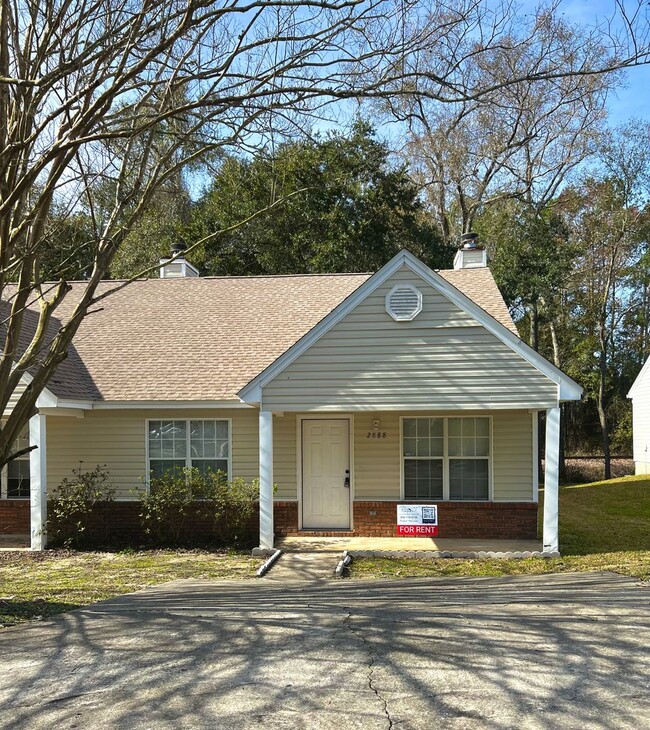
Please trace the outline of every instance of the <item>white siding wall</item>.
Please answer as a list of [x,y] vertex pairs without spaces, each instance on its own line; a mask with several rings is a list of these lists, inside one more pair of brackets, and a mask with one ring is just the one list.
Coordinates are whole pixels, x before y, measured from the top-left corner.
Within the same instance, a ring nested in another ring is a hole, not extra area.
[[[263,408],[271,410],[293,411],[310,410],[337,411],[427,409],[488,409],[545,408],[557,405],[557,386],[476,322],[408,269],[403,268],[381,286],[263,389]],[[396,283],[411,283],[423,293],[423,311],[412,321],[396,322],[385,312],[385,296]]]
[[25,389],[27,385],[22,379],[19,384],[10,397],[5,410],[4,415],[8,416],[12,411]]
[[633,454],[636,474],[650,474],[650,369],[647,369],[636,385],[632,402],[633,416]]

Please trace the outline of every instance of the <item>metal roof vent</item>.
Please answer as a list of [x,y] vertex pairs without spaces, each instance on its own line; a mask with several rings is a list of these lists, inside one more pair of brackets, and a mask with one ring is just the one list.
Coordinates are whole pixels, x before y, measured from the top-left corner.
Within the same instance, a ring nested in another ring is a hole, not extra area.
[[418,289],[409,284],[398,284],[392,288],[386,296],[386,311],[395,321],[409,321],[414,319],[422,310],[422,294]]

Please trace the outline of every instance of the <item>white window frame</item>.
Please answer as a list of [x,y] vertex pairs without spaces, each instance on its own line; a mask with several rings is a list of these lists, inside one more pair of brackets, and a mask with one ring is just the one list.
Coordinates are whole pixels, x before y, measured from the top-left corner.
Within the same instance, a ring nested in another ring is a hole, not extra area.
[[[8,494],[8,466],[6,463],[0,471],[0,500],[22,502],[30,501],[30,494],[26,497],[10,497]],[[28,453],[15,459],[17,460],[30,462],[30,451]],[[29,441],[29,428],[26,429],[28,443]],[[31,472],[30,474],[30,484],[31,482]]]
[[[188,418],[170,417],[157,417],[145,419],[145,482],[148,490],[150,488],[151,472],[149,453],[149,425],[151,422],[168,421],[184,421],[186,424],[186,468],[192,468],[190,423],[191,421],[216,422],[226,422],[228,426],[228,451],[227,464],[228,462],[227,476],[229,482],[232,478],[232,418],[212,418],[192,417]],[[223,459],[214,459],[217,460],[225,460]]]
[[[489,415],[477,414],[429,414],[420,413],[416,414],[409,414],[400,416],[399,438],[400,442],[400,500],[436,503],[440,501],[464,503],[480,503],[493,502],[493,465],[494,461],[493,440],[493,417]],[[452,418],[487,418],[489,422],[489,457],[450,457],[448,451],[448,420]],[[470,459],[474,460],[488,458],[488,499],[464,500],[450,499],[449,463],[451,459]],[[413,418],[438,418],[443,420],[443,455],[436,457],[404,457],[404,429],[403,424],[404,420]],[[413,498],[406,498],[405,493],[404,463],[405,458],[425,460],[442,459],[443,463],[443,499]]]

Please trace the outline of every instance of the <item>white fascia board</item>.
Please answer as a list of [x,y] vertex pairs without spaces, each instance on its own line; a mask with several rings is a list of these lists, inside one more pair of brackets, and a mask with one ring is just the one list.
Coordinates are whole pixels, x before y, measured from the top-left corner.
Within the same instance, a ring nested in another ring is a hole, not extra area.
[[[43,388],[37,399],[36,404],[36,408],[45,407],[56,407],[59,399],[47,388]],[[26,372],[21,375],[21,382],[26,386],[33,382],[33,377],[30,373]]]
[[329,314],[241,390],[237,395],[246,403],[260,403],[262,398],[262,388],[334,326],[363,300],[400,268],[405,265],[453,303],[473,317],[476,321],[558,386],[558,400],[580,400],[583,393],[582,387],[557,368],[455,287],[409,252],[404,249],[349,296]]
[[95,401],[91,403],[92,410],[146,409],[250,409],[252,406],[239,400],[231,400],[197,401],[182,401],[176,400],[155,401],[151,400],[145,401]]
[[627,395],[627,398],[632,399],[636,390],[644,379],[649,376],[650,368],[650,356],[644,364],[631,387]]

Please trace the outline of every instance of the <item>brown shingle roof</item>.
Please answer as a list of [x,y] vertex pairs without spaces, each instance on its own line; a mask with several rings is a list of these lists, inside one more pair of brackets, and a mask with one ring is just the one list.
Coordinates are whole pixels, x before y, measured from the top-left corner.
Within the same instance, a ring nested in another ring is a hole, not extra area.
[[[220,277],[138,280],[103,300],[100,307],[85,319],[74,341],[74,348],[49,386],[58,397],[112,401],[153,401],[157,400],[198,401],[235,399],[238,391],[293,344],[370,277],[367,273],[328,275],[239,277]],[[439,271],[441,275],[512,331],[517,332],[504,302],[488,269]],[[57,312],[61,320],[65,322],[85,285],[78,281]],[[103,282],[100,291],[115,287],[116,282]]]

